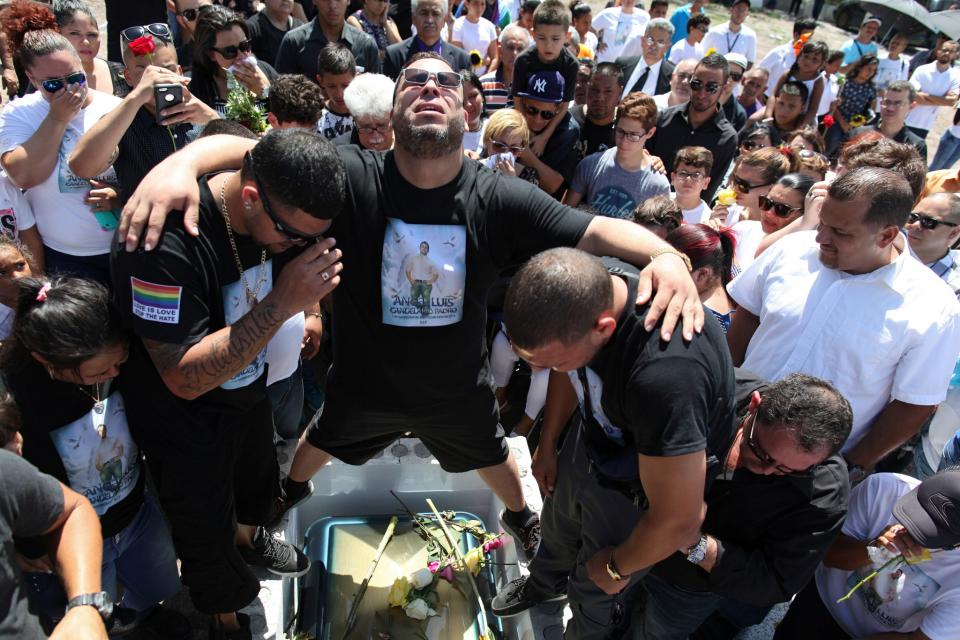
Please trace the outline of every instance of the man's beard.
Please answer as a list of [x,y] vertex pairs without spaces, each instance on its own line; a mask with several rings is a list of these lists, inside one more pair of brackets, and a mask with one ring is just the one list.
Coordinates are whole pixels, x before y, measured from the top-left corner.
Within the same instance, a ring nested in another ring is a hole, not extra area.
[[410,120],[398,113],[394,117],[393,123],[396,146],[401,147],[415,158],[430,159],[440,158],[462,149],[465,126],[465,118],[455,118],[444,127],[439,125],[425,125],[416,127],[411,124]]

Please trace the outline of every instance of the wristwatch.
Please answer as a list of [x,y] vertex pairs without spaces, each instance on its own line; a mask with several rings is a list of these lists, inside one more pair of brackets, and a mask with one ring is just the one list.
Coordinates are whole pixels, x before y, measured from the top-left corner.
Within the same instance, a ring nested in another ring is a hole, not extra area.
[[700,564],[706,556],[707,544],[707,538],[706,534],[702,534],[696,545],[690,547],[687,551],[686,560],[694,564]]
[[692,263],[689,257],[681,251],[671,247],[665,247],[654,252],[650,257],[651,262],[660,255],[669,254],[675,255],[681,258],[688,270],[692,272]]
[[614,561],[613,550],[611,550],[608,560],[606,564],[606,570],[609,575],[613,580],[618,582],[623,580],[627,577],[620,574],[616,566]]
[[109,621],[113,613],[114,608],[114,604],[110,595],[104,591],[93,593],[82,594],[70,599],[65,608],[65,612],[69,612],[73,608],[81,606],[93,606],[98,612],[105,623]]

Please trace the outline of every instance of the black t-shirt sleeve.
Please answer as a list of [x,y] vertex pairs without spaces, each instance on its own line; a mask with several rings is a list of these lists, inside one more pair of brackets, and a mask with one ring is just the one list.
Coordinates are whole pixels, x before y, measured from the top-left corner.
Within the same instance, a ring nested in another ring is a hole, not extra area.
[[11,531],[16,537],[27,537],[38,536],[50,529],[64,511],[63,493],[59,482],[54,478],[40,472],[32,465],[15,454],[0,450],[0,513],[0,517],[8,523]]
[[568,102],[574,101],[578,72],[579,74],[579,65],[576,59],[564,48],[560,59],[561,65],[560,72],[565,81],[564,100]]
[[519,264],[541,251],[558,246],[576,246],[593,218],[588,214],[561,204],[540,189],[522,180],[484,172],[478,178],[496,180],[489,191],[494,194],[486,221],[489,247],[493,261],[500,268]]
[[[668,457],[688,454],[707,449],[707,417],[712,409],[706,405],[704,389],[711,389],[714,384],[703,365],[691,358],[678,355],[650,360],[651,366],[642,365],[633,371],[628,384],[626,413],[637,454],[655,457]],[[679,345],[670,345],[666,348],[685,348]]]
[[512,91],[512,94],[516,96],[520,92],[526,91],[527,78],[529,74],[529,64],[531,59],[531,55],[536,56],[536,50],[531,48],[519,55],[515,62]]
[[[193,344],[200,341],[209,331],[211,313],[208,288],[194,262],[198,262],[189,246],[195,240],[186,238],[168,224],[157,248],[150,252],[139,250],[133,252],[115,251],[112,260],[112,268],[115,297],[122,313],[126,316],[133,331],[140,337],[175,344]],[[172,215],[173,219],[179,220],[180,216]]]

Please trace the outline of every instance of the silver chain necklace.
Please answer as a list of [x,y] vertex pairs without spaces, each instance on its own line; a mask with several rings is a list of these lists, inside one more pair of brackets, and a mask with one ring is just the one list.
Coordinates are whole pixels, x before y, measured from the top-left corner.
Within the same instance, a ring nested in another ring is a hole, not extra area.
[[220,199],[221,211],[225,222],[228,238],[236,265],[244,288],[248,305],[252,307],[257,301],[259,292],[265,280],[266,274],[265,265],[267,254],[266,249],[262,249],[261,256],[261,260],[255,285],[252,291],[245,276],[245,272],[242,266],[225,200],[225,193],[226,179],[221,183],[220,194]]

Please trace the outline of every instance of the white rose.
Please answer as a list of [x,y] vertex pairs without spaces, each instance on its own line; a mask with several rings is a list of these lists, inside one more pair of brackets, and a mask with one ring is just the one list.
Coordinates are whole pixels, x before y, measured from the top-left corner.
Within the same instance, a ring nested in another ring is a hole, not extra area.
[[407,616],[419,620],[424,620],[429,616],[433,616],[437,615],[437,612],[429,607],[423,599],[418,598],[405,605],[404,610]]
[[432,583],[435,575],[427,568],[423,568],[411,575],[411,583],[415,589],[422,589]]

